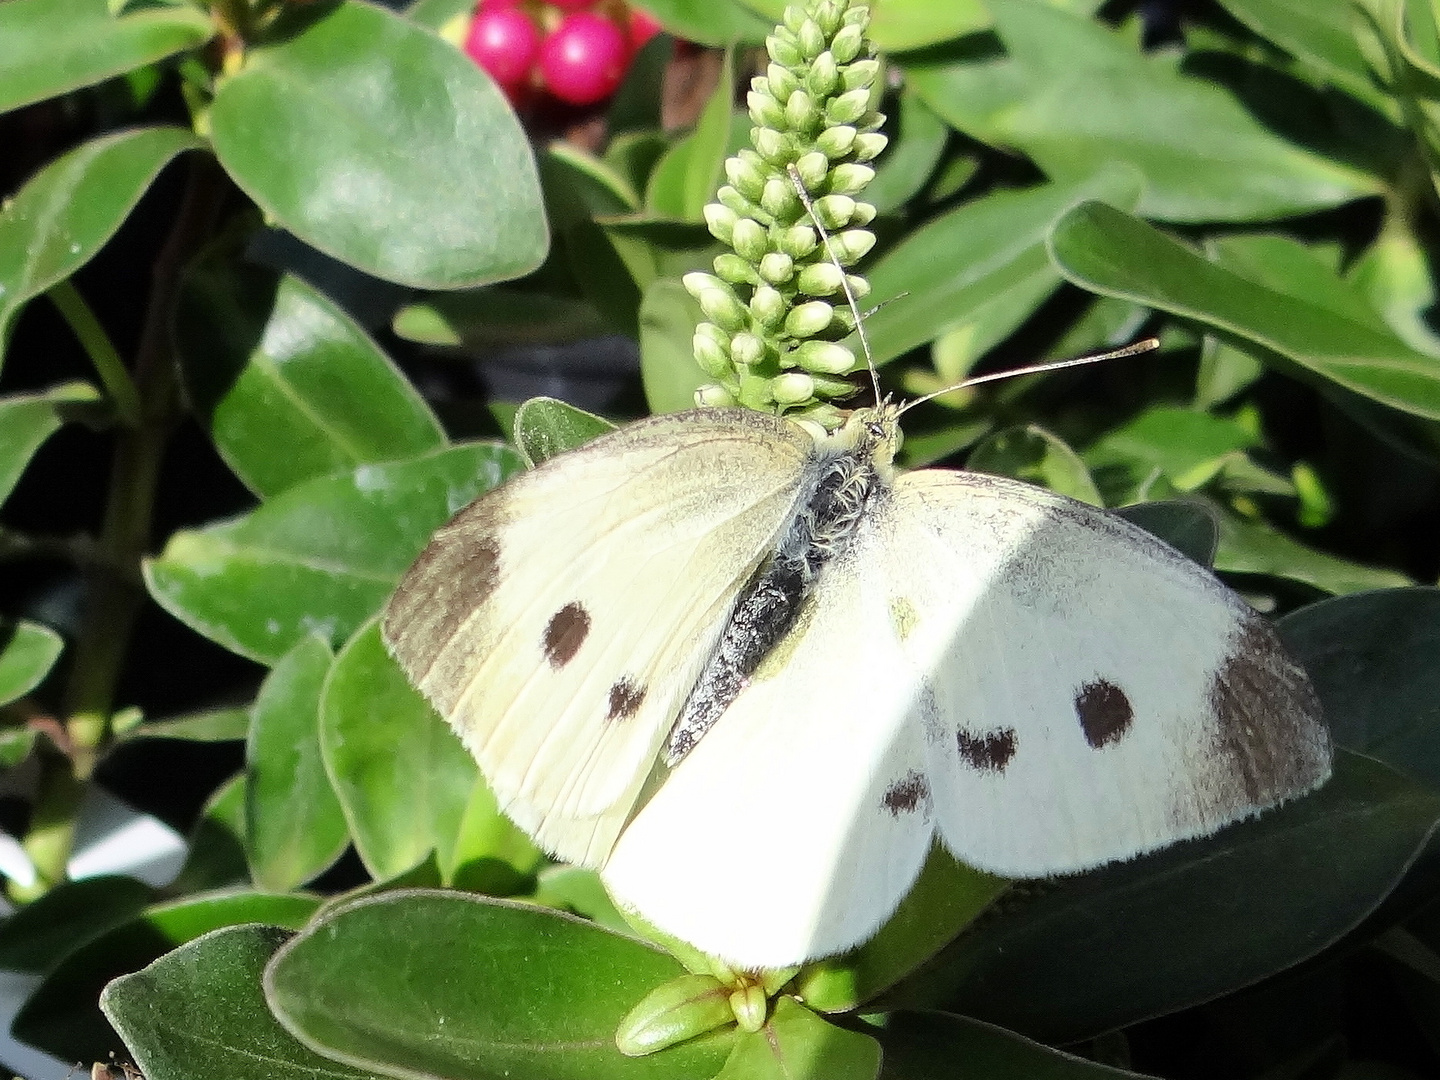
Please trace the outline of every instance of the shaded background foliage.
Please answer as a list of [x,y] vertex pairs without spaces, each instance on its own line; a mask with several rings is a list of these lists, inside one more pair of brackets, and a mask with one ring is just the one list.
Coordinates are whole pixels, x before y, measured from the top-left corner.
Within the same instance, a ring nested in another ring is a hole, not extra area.
[[[427,0],[400,14],[352,0],[292,8],[8,0],[0,25],[0,187],[14,195],[0,215],[0,490],[4,499],[0,758],[8,768],[0,825],[26,843],[37,878],[9,882],[22,907],[0,927],[0,965],[44,976],[15,1030],[65,1059],[130,1054],[152,1077],[294,1075],[829,1077],[1058,1076],[1406,1077],[1440,1075],[1440,928],[1432,837],[1440,812],[1440,592],[1440,344],[1433,326],[1440,33],[1422,0],[1246,0],[1180,5],[893,0],[877,12],[872,34],[888,60],[891,147],[868,194],[878,206],[870,339],[889,387],[915,395],[985,371],[1159,334],[1160,356],[949,395],[917,414],[906,436],[908,465],[945,461],[1023,477],[1124,512],[1218,571],[1267,611],[1314,676],[1341,748],[1335,779],[1319,794],[1213,838],[1060,883],[1009,885],[935,859],[893,923],[866,949],[803,971],[755,1038],[725,1028],[648,1059],[622,1059],[612,1044],[621,1016],[682,964],[632,938],[589,873],[550,864],[499,816],[472,763],[384,657],[372,616],[433,527],[513,470],[594,435],[604,423],[533,395],[545,391],[616,420],[685,407],[702,377],[688,356],[697,310],[677,280],[716,254],[699,214],[750,124],[734,107],[778,4],[657,0],[647,4],[671,32],[730,52],[688,58],[716,84],[681,126],[660,126],[668,38],[639,56],[597,139],[594,115],[530,115],[535,152],[491,83],[436,35],[465,5]],[[181,878],[159,891],[124,878],[66,881],[67,828],[89,783],[109,788],[193,837]]]

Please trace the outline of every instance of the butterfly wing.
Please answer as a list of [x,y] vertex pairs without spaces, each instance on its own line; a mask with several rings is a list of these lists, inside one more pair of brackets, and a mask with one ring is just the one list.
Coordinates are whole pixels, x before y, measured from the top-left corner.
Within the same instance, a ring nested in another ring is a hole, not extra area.
[[545,848],[566,861],[596,866],[608,851],[632,807],[668,729],[727,618],[736,593],[771,549],[791,514],[811,443],[795,426],[744,410],[705,410],[659,417],[620,429],[513,479],[470,505],[440,531],[404,578],[386,610],[382,631],[393,656],[475,755],[501,806]]
[[888,577],[897,604],[915,614],[905,650],[921,679],[927,770],[938,827],[947,847],[966,863],[1006,876],[1027,877],[1081,870],[1207,833],[1315,787],[1329,775],[1330,747],[1316,697],[1304,672],[1286,655],[1269,623],[1204,570],[1136,526],[1077,502],[1006,478],[931,469],[901,476],[886,514]]

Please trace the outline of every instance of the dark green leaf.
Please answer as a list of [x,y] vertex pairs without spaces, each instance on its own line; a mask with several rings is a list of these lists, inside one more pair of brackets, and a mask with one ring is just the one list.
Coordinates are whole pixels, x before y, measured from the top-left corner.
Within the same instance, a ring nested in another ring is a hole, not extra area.
[[938,1013],[903,1013],[890,1014],[883,1029],[875,1033],[883,1049],[881,1080],[932,1080],[951,1075],[957,1062],[963,1062],[966,1074],[987,1080],[1118,1080],[1139,1075],[1102,1065],[1047,1047],[1002,1029],[969,1018]]
[[77,403],[90,403],[99,400],[96,391],[88,384],[75,382],[57,386],[48,391],[35,394],[21,394],[0,398],[0,504],[8,497],[35,452],[64,421],[67,406]]
[[95,937],[132,920],[151,902],[155,890],[134,878],[115,875],[107,875],[74,882],[65,882],[16,912],[0,925],[0,969],[40,974],[52,969],[62,958]]
[[230,263],[203,263],[188,276],[178,306],[175,335],[188,398],[226,463],[261,498],[275,495],[297,483],[369,463],[416,456],[445,446],[445,436],[430,409],[377,345],[331,301],[296,277]]
[[761,44],[773,27],[774,20],[761,17],[737,0],[643,0],[635,5],[653,14],[673,35],[708,46],[723,47],[736,42],[755,45]]
[[206,802],[188,840],[188,849],[184,866],[166,891],[171,895],[183,897],[195,893],[249,884],[248,863],[245,851],[245,776],[241,771],[217,788]]
[[0,622],[0,704],[8,703],[28,693],[36,687],[52,667],[63,649],[63,641],[57,633],[46,626],[25,620],[6,625]]
[[1338,744],[1376,758],[1402,772],[1440,790],[1440,664],[1440,590],[1433,588],[1401,588],[1336,597],[1296,610],[1277,625],[1289,649],[1308,669],[1326,705],[1326,719]]
[[558,344],[587,339],[605,333],[608,327],[590,303],[580,299],[495,287],[436,295],[401,308],[394,318],[393,329],[400,337],[430,345],[475,348],[531,344]]
[[1266,575],[1300,582],[1326,592],[1340,594],[1372,589],[1402,587],[1413,583],[1405,575],[1392,570],[1367,566],[1306,546],[1263,521],[1239,517],[1232,513],[1223,511],[1218,514],[1220,536],[1214,567],[1224,572]]
[[786,996],[776,1000],[770,1016],[761,1031],[739,1034],[724,1068],[716,1075],[715,1080],[874,1080],[880,1074],[881,1046],[870,1036],[835,1026]]
[[180,532],[172,536],[162,555],[145,563],[146,583],[157,602],[199,632],[240,654],[272,664],[298,641],[315,632],[337,645],[377,610],[435,530],[466,504],[520,467],[520,457],[508,448],[492,444],[465,444],[407,461],[362,466],[352,474],[318,478],[293,487],[245,516],[201,530]]
[[286,12],[265,43],[251,51],[241,72],[221,82],[209,115],[216,152],[236,182],[274,219],[317,248],[378,277],[424,288],[458,288],[521,276],[540,264],[548,244],[536,170],[527,140],[498,88],[467,56],[429,32],[377,6],[344,0]]
[[1105,205],[1092,203],[1077,207],[1057,223],[1051,241],[1052,256],[1068,279],[1092,291],[1131,299],[1192,320],[1220,335],[1263,350],[1262,358],[1323,383],[1329,382],[1378,402],[1429,419],[1440,419],[1440,360],[1417,353],[1388,331],[1361,322],[1344,312],[1281,293],[1219,267],[1144,222]]
[[692,344],[695,328],[703,318],[698,304],[678,281],[658,279],[647,289],[640,310],[641,371],[648,406],[653,414],[681,411],[695,407],[695,392],[709,380],[695,360]]
[[1036,886],[1028,903],[1013,903],[957,941],[936,964],[890,994],[898,1005],[946,1003],[946,1007],[1051,1042],[1067,1042],[1191,1005],[1244,986],[1311,956],[1350,930],[1387,896],[1426,844],[1440,815],[1440,797],[1373,761],[1341,751],[1334,775],[1318,792],[1208,838],[1075,877]]
[[354,1070],[321,1057],[300,1044],[282,1028],[266,1006],[261,987],[263,968],[290,933],[279,927],[251,925],[218,929],[176,949],[137,972],[111,981],[102,992],[99,1005],[124,1041],[147,1080],[195,1080],[199,1077],[265,1078],[269,1080],[361,1080],[374,1074]]
[[262,685],[253,706],[246,751],[247,770],[245,839],[252,879],[261,888],[277,892],[287,892],[318,876],[341,856],[349,840],[343,812],[326,775],[319,740],[319,711],[321,690],[334,659],[326,642],[312,636],[299,642],[277,663]]
[[220,927],[260,921],[297,929],[319,905],[315,898],[302,896],[270,896],[252,893],[229,893],[197,897],[148,909],[141,916],[98,936],[68,954],[27,1001],[14,1021],[14,1032],[20,1039],[69,1060],[103,1061],[118,1043],[97,1005],[103,986],[115,977],[138,970],[176,946]]
[[901,95],[899,114],[899,132],[876,163],[876,175],[863,196],[882,214],[901,211],[906,203],[920,192],[942,157],[949,133],[947,125],[917,96],[912,92]]
[[[4,347],[14,315],[24,304],[84,266],[115,233],[163,167],[178,154],[204,145],[190,131],[173,127],[158,127],[118,132],[90,140],[50,164],[32,177],[0,212],[0,353]],[[0,73],[12,70],[4,57],[15,37],[8,37],[5,19],[20,9],[48,12],[43,18],[66,19],[66,4],[52,0],[11,0],[0,8]],[[53,21],[45,31],[49,38],[86,51],[96,48],[85,27],[61,22],[66,32],[56,34]],[[80,6],[94,6],[90,0]]]
[[1367,102],[1380,98],[1367,62],[1356,41],[1354,9],[1347,0],[1221,0],[1224,7],[1234,16],[1255,31],[1312,66],[1319,72]]
[[305,1043],[351,1064],[452,1080],[620,1080],[629,1077],[708,1080],[718,1071],[731,1042],[729,1035],[710,1036],[648,1058],[625,1059],[614,1046],[614,1034],[623,1015],[653,987],[684,972],[674,959],[638,942],[553,911],[459,894],[418,891],[385,893],[329,912],[278,952],[265,975],[267,999],[281,1021]]
[[1113,512],[1144,528],[1201,565],[1208,567],[1213,564],[1219,539],[1219,527],[1216,515],[1206,504],[1200,502],[1159,501],[1135,504],[1117,509]]
[[0,6],[0,113],[124,73],[204,42],[215,30],[204,11],[186,4],[150,4],[116,19],[111,13],[107,0],[9,0]]
[[453,867],[454,849],[471,792],[479,782],[476,766],[460,741],[410,684],[384,649],[377,622],[360,630],[338,653],[320,703],[321,744],[327,772],[344,811],[355,846],[368,871],[377,879],[391,878],[416,865],[433,849],[447,878]]
[[991,435],[974,449],[966,461],[966,469],[1025,480],[1048,488],[1092,505],[1101,506],[1103,502],[1087,467],[1078,454],[1062,440],[1037,425],[1031,424],[1006,429]]
[[605,419],[553,398],[539,397],[522,403],[515,414],[513,430],[514,442],[532,467],[559,454],[578,447],[600,435],[616,429],[616,425]]

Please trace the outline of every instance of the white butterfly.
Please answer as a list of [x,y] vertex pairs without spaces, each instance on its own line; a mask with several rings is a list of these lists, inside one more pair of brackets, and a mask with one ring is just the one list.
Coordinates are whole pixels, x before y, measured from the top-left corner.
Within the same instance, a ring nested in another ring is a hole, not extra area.
[[1004,876],[1031,877],[1078,871],[1212,831],[1317,786],[1329,775],[1329,742],[1312,688],[1264,620],[1207,572],[1131,523],[1010,478],[936,469],[896,474],[896,408],[857,411],[837,433],[817,440],[792,422],[745,410],[703,409],[640,421],[548,461],[477,500],[438,533],[389,601],[383,632],[394,657],[470,748],[506,812],[557,858],[598,868],[614,897],[657,927],[739,968],[780,968],[845,950],[871,937],[911,886],[936,837],[961,861]]

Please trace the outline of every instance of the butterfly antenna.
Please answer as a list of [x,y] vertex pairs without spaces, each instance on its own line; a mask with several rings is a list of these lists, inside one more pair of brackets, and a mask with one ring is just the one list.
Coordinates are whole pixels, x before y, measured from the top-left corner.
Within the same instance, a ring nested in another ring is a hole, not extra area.
[[812,199],[795,165],[789,163],[787,170],[790,180],[810,218],[817,230],[830,260],[841,273],[841,285],[850,311],[854,319],[856,332],[871,380],[877,407],[881,400],[880,384],[864,327],[864,320],[843,265],[833,247],[828,233],[816,213]]
[[1157,349],[1160,343],[1158,338],[1151,337],[1121,348],[1100,353],[1058,361],[1048,362],[976,376],[949,387],[944,388],[910,401],[901,406],[898,412],[902,413],[918,405],[950,392],[986,383],[1027,375],[1044,373],[1087,365],[1146,353]]

